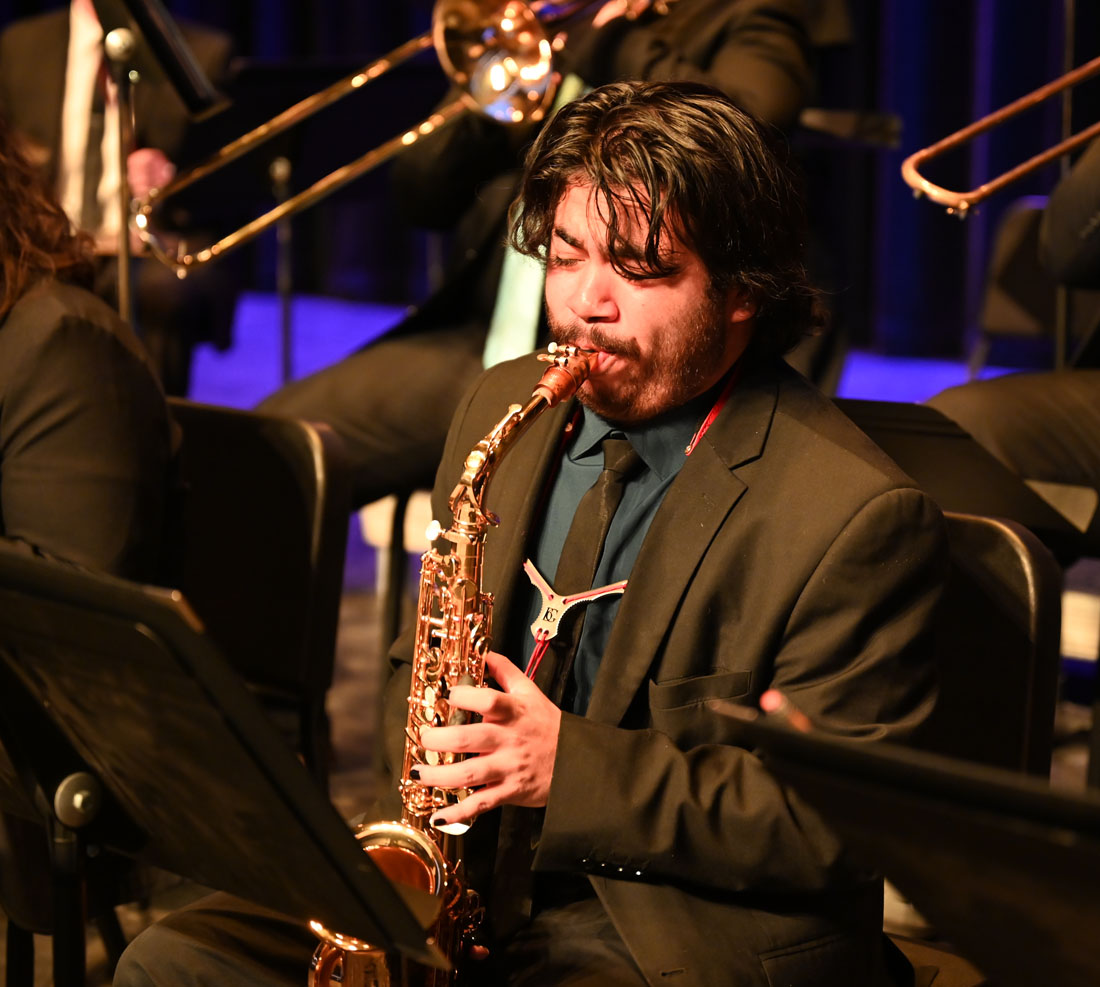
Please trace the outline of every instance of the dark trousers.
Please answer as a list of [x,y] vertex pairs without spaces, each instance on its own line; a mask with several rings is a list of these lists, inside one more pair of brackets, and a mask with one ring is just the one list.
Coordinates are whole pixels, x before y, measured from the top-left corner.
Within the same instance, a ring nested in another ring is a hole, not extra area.
[[432,487],[450,422],[464,392],[481,372],[485,329],[470,325],[408,331],[401,327],[329,367],[280,389],[259,405],[262,412],[326,423],[343,439],[351,465],[355,508],[389,494]]
[[[1058,371],[1019,373],[966,384],[943,391],[926,402],[966,429],[976,440],[1017,474],[1025,479],[1083,486],[1100,491],[1100,368]],[[1100,544],[1100,509],[1093,515],[1087,537],[1095,544]]]
[[[310,957],[318,942],[303,924],[224,894],[216,894],[172,914],[137,937],[124,953],[115,973],[115,987],[301,987],[305,982]],[[486,961],[470,961],[463,982],[489,987],[644,987],[645,982],[597,899],[593,898],[542,912],[532,923]]]

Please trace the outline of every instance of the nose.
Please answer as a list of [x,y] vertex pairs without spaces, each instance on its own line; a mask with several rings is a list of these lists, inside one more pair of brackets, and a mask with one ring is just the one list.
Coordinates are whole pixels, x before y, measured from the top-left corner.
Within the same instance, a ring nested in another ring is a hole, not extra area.
[[570,306],[577,318],[586,323],[600,323],[614,321],[618,314],[616,298],[614,290],[617,276],[608,262],[599,260],[590,260],[584,267],[575,286],[576,290]]

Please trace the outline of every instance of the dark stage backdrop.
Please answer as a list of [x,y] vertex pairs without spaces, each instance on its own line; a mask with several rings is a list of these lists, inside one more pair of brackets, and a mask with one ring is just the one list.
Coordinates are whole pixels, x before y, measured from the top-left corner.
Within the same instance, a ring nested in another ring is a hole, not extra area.
[[[902,157],[1063,72],[1064,0],[1012,4],[988,0],[849,0],[853,41],[817,52],[820,106],[897,113],[905,129],[898,150],[873,149],[799,133],[794,139],[806,171],[814,226],[813,269],[828,290],[837,328],[850,344],[903,355],[959,355],[972,340],[993,231],[1006,206],[1019,195],[1046,193],[1058,176],[1056,167],[1004,193],[962,224],[927,202],[914,200],[898,175]],[[205,126],[198,146],[214,146],[427,28],[432,5],[425,0],[164,0],[171,13],[219,27],[234,36],[239,62],[228,88],[238,98],[235,108]],[[389,205],[384,168],[294,221],[296,288],[383,301],[412,301],[423,295],[439,243],[405,227]],[[275,147],[293,160],[298,186],[420,120],[447,84],[431,53],[364,94],[358,94]],[[952,187],[965,188],[1044,146],[1058,134],[1057,102],[932,168],[930,177]],[[271,204],[263,160],[210,190],[210,200],[228,213]],[[1075,65],[1100,53],[1096,4],[1077,2]],[[250,248],[242,268],[245,285],[269,290],[274,283],[271,237]],[[56,1],[0,0],[0,23],[59,6]],[[1097,96],[1084,89],[1076,99],[1079,120],[1096,119]]]

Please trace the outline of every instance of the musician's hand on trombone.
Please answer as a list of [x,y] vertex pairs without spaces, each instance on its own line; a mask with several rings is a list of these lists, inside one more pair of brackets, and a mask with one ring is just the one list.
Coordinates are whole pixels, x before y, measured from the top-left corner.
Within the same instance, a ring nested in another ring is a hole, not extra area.
[[[140,148],[130,153],[127,158],[127,180],[131,197],[135,199],[141,199],[148,195],[152,189],[162,187],[170,182],[176,174],[176,167],[161,150],[153,148]],[[113,256],[117,254],[119,249],[118,237],[114,234],[104,235],[96,236],[95,249],[97,254]],[[139,256],[145,252],[145,245],[136,231],[131,229],[129,233],[129,247],[131,256]]]
[[652,6],[652,0],[609,0],[599,9],[592,22],[592,27],[598,29],[620,17],[624,17],[629,20],[633,20],[640,16]]
[[165,187],[176,175],[176,167],[161,150],[153,148],[140,148],[130,153],[127,158],[127,175],[131,196],[138,199],[144,198],[155,188]]
[[451,706],[479,714],[482,721],[466,725],[421,729],[420,740],[426,749],[480,755],[447,765],[419,765],[419,783],[430,786],[457,789],[475,789],[466,799],[435,814],[433,825],[471,821],[484,812],[504,804],[537,807],[547,804],[557,746],[561,712],[523,672],[505,656],[491,651],[486,657],[486,670],[499,684],[501,689],[455,686],[448,695]]

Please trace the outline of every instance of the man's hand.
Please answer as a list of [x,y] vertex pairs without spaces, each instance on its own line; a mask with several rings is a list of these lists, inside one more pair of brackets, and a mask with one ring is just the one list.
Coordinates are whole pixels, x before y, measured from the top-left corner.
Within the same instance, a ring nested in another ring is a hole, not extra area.
[[625,16],[629,20],[636,19],[651,6],[651,0],[610,0],[599,9],[592,22],[592,27],[598,29],[615,19]]
[[175,175],[176,169],[163,152],[154,148],[142,148],[131,152],[127,159],[127,175],[131,196],[138,199],[144,198],[153,188],[161,188],[170,182]]
[[421,741],[426,749],[479,755],[451,765],[419,766],[419,783],[433,787],[477,789],[459,803],[435,813],[433,825],[473,821],[478,815],[504,804],[537,807],[547,804],[562,712],[507,657],[491,651],[486,657],[486,671],[500,684],[502,691],[484,687],[454,686],[448,700],[455,707],[482,715],[481,723],[421,729]]

